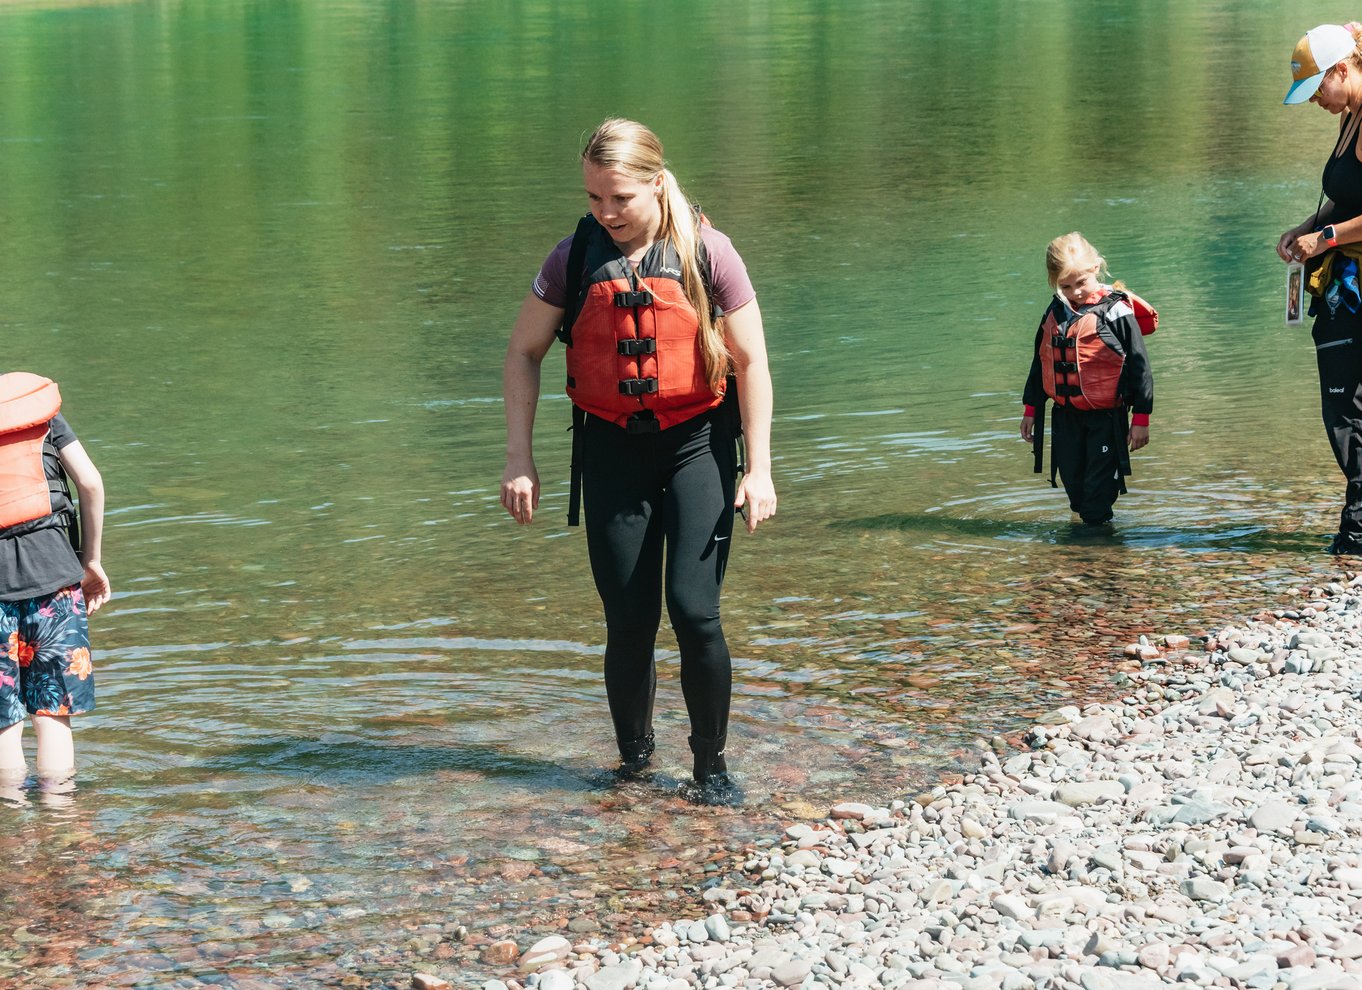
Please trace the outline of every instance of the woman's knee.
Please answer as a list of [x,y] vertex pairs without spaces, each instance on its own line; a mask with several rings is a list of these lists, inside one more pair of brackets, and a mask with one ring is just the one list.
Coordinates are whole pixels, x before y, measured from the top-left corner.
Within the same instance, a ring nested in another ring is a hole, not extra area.
[[681,588],[667,593],[667,605],[668,615],[678,640],[691,639],[706,640],[722,636],[720,609],[717,595],[689,593]]

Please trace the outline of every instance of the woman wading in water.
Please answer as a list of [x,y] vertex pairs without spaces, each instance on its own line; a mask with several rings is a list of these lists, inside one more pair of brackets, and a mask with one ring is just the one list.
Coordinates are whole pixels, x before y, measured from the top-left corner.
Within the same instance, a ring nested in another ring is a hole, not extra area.
[[1323,168],[1321,200],[1316,211],[1280,236],[1276,251],[1284,261],[1304,261],[1313,299],[1309,310],[1315,317],[1312,334],[1316,350],[1323,419],[1333,452],[1347,482],[1338,531],[1327,551],[1333,554],[1362,554],[1362,313],[1357,294],[1357,259],[1362,256],[1362,136],[1362,50],[1359,24],[1344,25],[1320,25],[1300,39],[1291,57],[1293,81],[1284,101],[1288,104],[1313,103],[1340,118],[1339,136]]
[[[549,254],[519,312],[503,370],[509,447],[500,496],[508,512],[521,524],[531,523],[541,494],[531,446],[542,360],[558,334],[567,342],[567,390],[574,403],[574,487],[569,523],[575,523],[578,467],[585,505],[587,550],[608,628],[603,675],[624,774],[643,770],[654,751],[655,642],[664,598],[680,649],[680,680],[690,720],[695,801],[724,804],[741,798],[724,760],[731,692],[731,662],[720,619],[719,601],[736,509],[744,512],[749,533],[776,511],[769,450],[772,396],[760,311],[743,263],[727,237],[707,224],[687,200],[665,163],[659,138],[641,123],[611,118],[593,132],[581,156],[590,215]],[[746,448],[746,471],[738,485],[732,396],[735,386]]]

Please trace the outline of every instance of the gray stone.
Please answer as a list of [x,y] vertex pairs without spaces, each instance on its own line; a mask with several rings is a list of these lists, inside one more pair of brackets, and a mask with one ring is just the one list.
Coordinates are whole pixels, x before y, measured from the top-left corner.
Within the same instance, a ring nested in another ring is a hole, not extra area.
[[808,959],[789,959],[772,968],[771,979],[780,986],[790,987],[801,983],[809,973],[812,967],[812,961]]
[[1248,816],[1248,823],[1259,832],[1274,833],[1289,833],[1300,814],[1300,808],[1274,798],[1267,801],[1261,805]]
[[1118,780],[1093,780],[1059,784],[1054,793],[1054,801],[1072,807],[1078,807],[1095,804],[1108,799],[1124,798],[1126,787]]
[[1194,901],[1223,902],[1228,898],[1230,890],[1226,885],[1217,881],[1204,877],[1194,877],[1183,881],[1181,885],[1182,892]]
[[731,936],[731,930],[725,917],[721,914],[715,914],[705,919],[704,925],[710,937],[719,942],[728,942]]
[[562,969],[554,969],[539,973],[538,990],[574,990],[576,983],[571,974]]

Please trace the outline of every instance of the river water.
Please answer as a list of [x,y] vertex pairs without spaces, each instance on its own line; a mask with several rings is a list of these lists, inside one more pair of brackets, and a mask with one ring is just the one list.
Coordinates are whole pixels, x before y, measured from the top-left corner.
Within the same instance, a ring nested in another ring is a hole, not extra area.
[[[480,981],[486,942],[570,930],[621,939],[660,913],[693,913],[702,885],[732,872],[736,851],[841,798],[883,802],[928,788],[985,741],[1060,705],[1113,694],[1112,671],[1136,636],[1206,632],[1323,578],[1341,483],[1320,430],[1307,330],[1283,327],[1276,236],[1313,209],[1333,121],[1316,108],[1281,108],[1290,46],[1313,22],[1357,13],[1336,0],[1300,12],[1232,3],[1109,2],[1098,17],[1062,2],[659,4],[165,0],[130,3],[9,3],[0,8],[0,321],[18,366],[61,381],[69,419],[103,471],[110,496],[105,561],[118,595],[94,623],[100,708],[79,721],[75,793],[10,792],[0,807],[0,981],[11,987],[401,985],[414,968]],[[693,809],[674,794],[688,766],[673,638],[661,635],[657,776],[622,788],[607,776],[613,750],[599,671],[603,630],[580,532],[564,527],[568,446],[559,352],[549,358],[537,449],[546,495],[534,527],[518,530],[497,506],[503,446],[499,366],[510,322],[542,258],[584,208],[576,159],[583,135],[607,114],[636,116],[660,131],[676,174],[746,258],[765,316],[777,397],[774,445],[780,515],[754,537],[738,533],[724,603],[736,674],[730,754],[748,792],[741,809]],[[1046,300],[1044,243],[1077,227],[1163,316],[1149,345],[1158,391],[1150,448],[1139,453],[1114,537],[1084,537],[1015,436],[1033,329]]]

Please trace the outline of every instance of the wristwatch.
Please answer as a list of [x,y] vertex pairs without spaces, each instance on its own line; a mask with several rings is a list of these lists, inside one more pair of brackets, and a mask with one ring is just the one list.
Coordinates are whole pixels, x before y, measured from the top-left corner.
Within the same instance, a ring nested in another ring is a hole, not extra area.
[[1335,229],[1333,225],[1327,225],[1320,232],[1323,239],[1329,247],[1336,247],[1338,243],[1337,241]]

